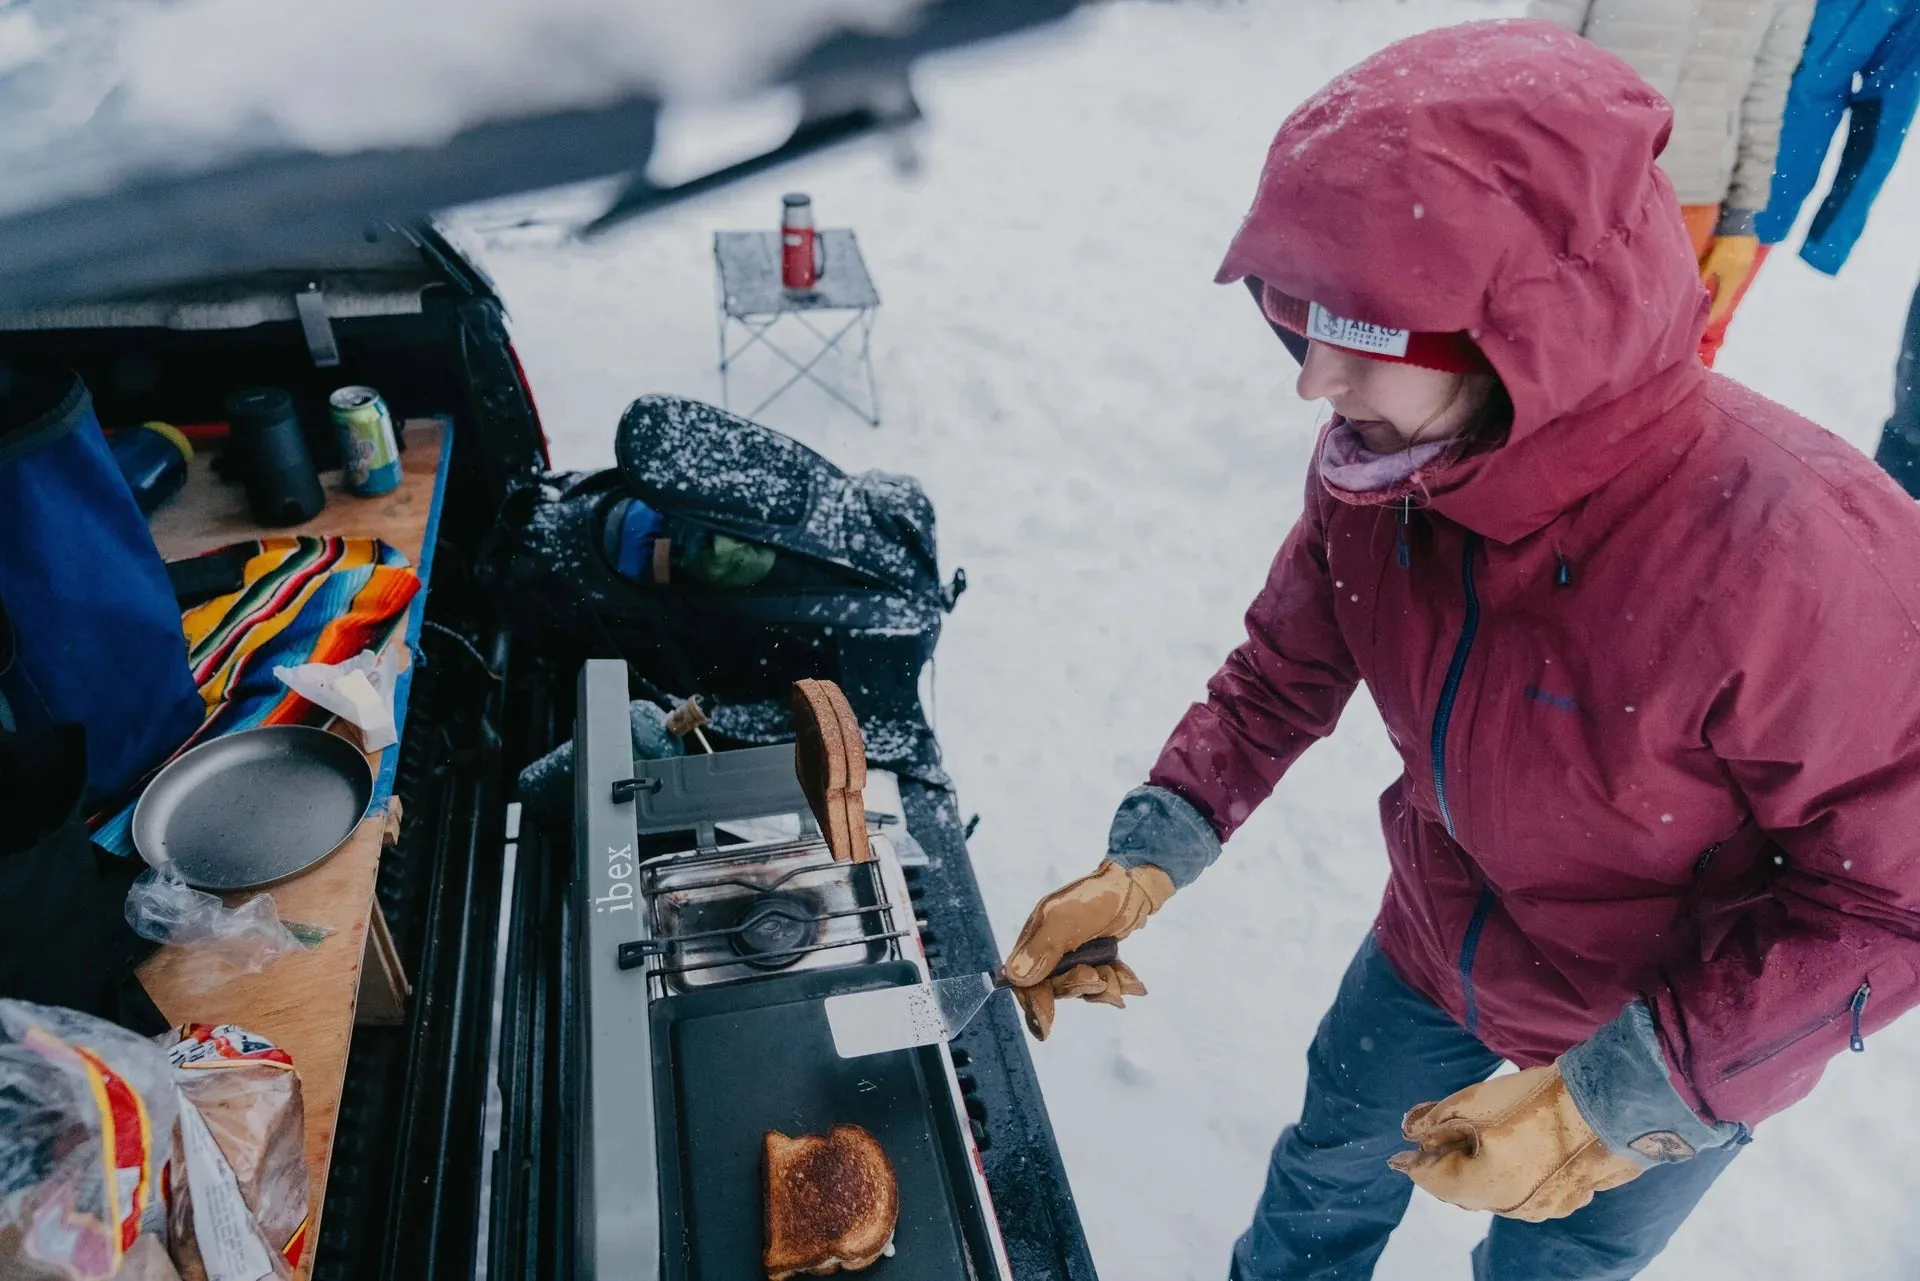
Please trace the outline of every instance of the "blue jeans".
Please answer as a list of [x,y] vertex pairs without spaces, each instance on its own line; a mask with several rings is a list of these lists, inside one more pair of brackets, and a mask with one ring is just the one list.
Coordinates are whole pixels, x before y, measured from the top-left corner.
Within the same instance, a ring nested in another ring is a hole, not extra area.
[[[1251,1226],[1234,1246],[1231,1281],[1361,1281],[1369,1276],[1409,1203],[1415,1185],[1386,1164],[1388,1156],[1408,1148],[1400,1129],[1404,1113],[1417,1103],[1443,1098],[1492,1074],[1502,1061],[1439,1008],[1399,979],[1369,936],[1349,967],[1308,1051],[1308,1079],[1301,1120],[1283,1132],[1273,1151],[1266,1185]],[[1689,1161],[1652,1168],[1627,1185],[1600,1194],[1586,1207],[1567,1218],[1535,1224],[1497,1217],[1473,1255],[1475,1281],[1623,1281],[1638,1274],[1656,1255],[1739,1149],[1731,1146],[1707,1151]]]

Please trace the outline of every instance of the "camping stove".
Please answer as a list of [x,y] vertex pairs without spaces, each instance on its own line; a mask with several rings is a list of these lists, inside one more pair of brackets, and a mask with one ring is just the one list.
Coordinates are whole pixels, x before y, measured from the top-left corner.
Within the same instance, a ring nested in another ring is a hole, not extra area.
[[751,980],[767,975],[836,968],[901,959],[917,951],[911,917],[898,906],[909,902],[904,879],[884,837],[871,840],[876,857],[868,863],[835,862],[824,841],[817,838],[677,857],[642,868],[641,887],[652,917],[653,996]]
[[[591,662],[582,673],[576,746],[576,995],[581,1031],[574,1069],[578,1275],[731,1281],[760,1274],[762,1203],[761,1145],[765,1132],[822,1133],[841,1122],[863,1125],[880,1142],[897,1172],[902,1207],[893,1257],[873,1265],[872,1281],[1007,1281],[1011,1279],[952,1061],[944,1044],[847,1061],[835,1054],[821,1002],[831,994],[926,980],[928,973],[906,876],[890,831],[905,831],[900,813],[869,813],[870,861],[836,861],[808,811],[787,746],[634,763],[629,758],[624,664]],[[868,805],[888,805],[883,788],[869,788]]]

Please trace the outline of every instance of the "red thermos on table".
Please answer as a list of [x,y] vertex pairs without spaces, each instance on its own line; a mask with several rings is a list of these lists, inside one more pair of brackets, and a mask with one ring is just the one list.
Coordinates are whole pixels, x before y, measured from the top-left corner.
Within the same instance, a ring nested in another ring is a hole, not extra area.
[[816,234],[810,196],[796,193],[784,195],[781,240],[781,268],[783,285],[787,290],[801,291],[812,290],[825,268],[824,246]]

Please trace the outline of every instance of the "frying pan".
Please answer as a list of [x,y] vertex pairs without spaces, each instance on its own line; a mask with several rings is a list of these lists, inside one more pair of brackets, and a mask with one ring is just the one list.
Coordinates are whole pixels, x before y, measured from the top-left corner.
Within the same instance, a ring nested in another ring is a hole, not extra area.
[[265,726],[225,735],[191,749],[164,767],[140,797],[132,822],[133,842],[147,863],[158,868],[168,866],[189,885],[211,891],[250,889],[283,880],[317,864],[343,845],[370,804],[375,779],[364,755],[349,741],[311,726]]

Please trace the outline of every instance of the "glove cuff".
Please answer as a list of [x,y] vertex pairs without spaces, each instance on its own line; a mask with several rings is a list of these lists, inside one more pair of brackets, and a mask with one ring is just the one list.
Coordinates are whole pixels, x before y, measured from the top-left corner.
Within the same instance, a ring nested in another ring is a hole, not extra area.
[[1212,827],[1192,804],[1166,788],[1148,785],[1136,788],[1121,801],[1110,828],[1107,859],[1124,868],[1155,866],[1165,872],[1177,890],[1190,884],[1220,856],[1221,844]]
[[1673,1086],[1650,1011],[1643,1002],[1636,1000],[1586,1041],[1567,1051],[1559,1061],[1560,1072],[1582,1117],[1609,1150],[1647,1167],[1687,1159],[1702,1150],[1747,1140],[1745,1127],[1731,1122],[1708,1123],[1696,1115]]

